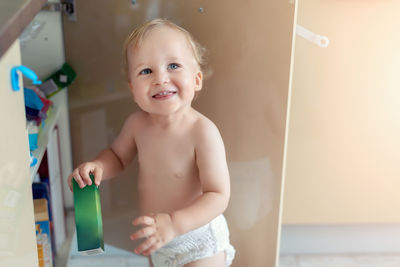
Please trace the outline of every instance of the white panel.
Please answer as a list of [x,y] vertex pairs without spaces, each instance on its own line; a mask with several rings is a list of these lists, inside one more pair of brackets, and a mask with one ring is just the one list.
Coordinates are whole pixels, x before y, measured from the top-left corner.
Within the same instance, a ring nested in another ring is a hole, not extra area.
[[58,130],[56,127],[49,136],[49,142],[47,148],[48,163],[49,173],[50,186],[51,198],[51,206],[53,217],[54,232],[55,238],[56,248],[56,252],[60,249],[66,237],[65,223],[62,187],[60,173],[61,175],[60,155],[59,151],[58,134]]
[[33,20],[44,24],[43,27],[34,39],[26,44],[21,51],[22,60],[24,65],[34,69],[38,76],[42,79],[46,78],[55,71],[60,68],[65,61],[62,24],[62,17],[60,12],[56,12],[40,11]]
[[60,143],[61,163],[62,167],[61,169],[62,173],[61,174],[62,184],[64,199],[64,206],[67,208],[73,208],[73,196],[71,192],[67,183],[67,178],[72,171],[72,156],[70,134],[69,114],[68,109],[68,90],[67,88],[54,95],[51,99],[60,111],[60,115],[57,122],[59,131]]

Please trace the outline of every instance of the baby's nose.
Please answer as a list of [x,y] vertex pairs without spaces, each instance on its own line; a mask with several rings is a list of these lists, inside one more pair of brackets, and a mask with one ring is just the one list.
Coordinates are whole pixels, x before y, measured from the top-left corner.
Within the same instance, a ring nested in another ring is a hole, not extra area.
[[155,73],[154,77],[153,84],[157,85],[164,84],[168,82],[169,82],[169,76],[167,72],[163,71],[159,71]]

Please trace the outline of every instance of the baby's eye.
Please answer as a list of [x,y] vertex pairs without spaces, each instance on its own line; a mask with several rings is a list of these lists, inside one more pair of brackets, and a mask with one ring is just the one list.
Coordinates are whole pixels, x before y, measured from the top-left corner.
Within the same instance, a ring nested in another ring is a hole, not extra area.
[[168,69],[172,69],[173,70],[179,68],[179,64],[175,63],[172,63],[168,65]]
[[147,68],[142,70],[141,70],[139,74],[144,75],[146,75],[152,73],[151,69]]

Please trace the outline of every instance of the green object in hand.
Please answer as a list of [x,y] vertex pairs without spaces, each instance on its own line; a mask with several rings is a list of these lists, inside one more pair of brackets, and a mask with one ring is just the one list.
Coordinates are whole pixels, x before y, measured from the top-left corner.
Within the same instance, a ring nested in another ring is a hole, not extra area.
[[92,185],[87,185],[83,188],[80,188],[77,182],[73,179],[74,208],[75,210],[75,221],[77,234],[78,250],[81,254],[88,255],[94,255],[104,253],[104,243],[102,219],[100,197],[98,186],[95,185],[94,180],[94,176],[90,173],[90,177],[92,181]]

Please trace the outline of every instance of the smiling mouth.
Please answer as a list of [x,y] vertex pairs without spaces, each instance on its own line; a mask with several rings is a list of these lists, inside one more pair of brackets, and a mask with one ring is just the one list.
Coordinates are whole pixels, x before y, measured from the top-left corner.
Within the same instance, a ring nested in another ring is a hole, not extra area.
[[176,91],[163,91],[161,92],[160,92],[152,96],[152,98],[159,99],[167,98],[171,96],[176,94]]

